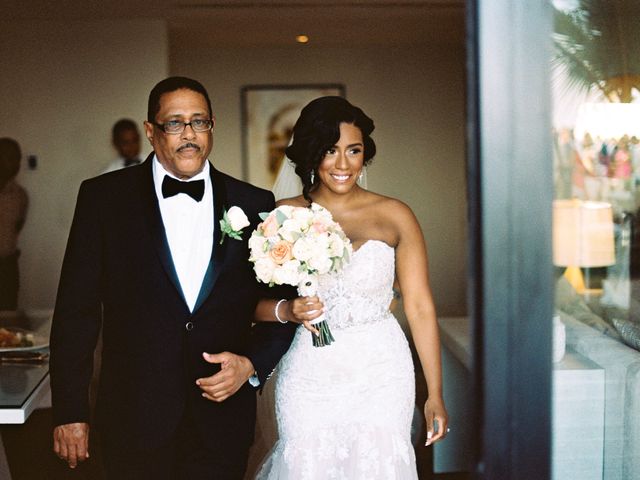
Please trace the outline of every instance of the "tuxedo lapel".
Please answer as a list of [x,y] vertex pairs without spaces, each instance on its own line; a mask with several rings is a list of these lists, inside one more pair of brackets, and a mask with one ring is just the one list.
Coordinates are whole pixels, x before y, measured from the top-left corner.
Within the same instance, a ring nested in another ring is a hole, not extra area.
[[210,164],[210,174],[214,199],[214,230],[212,250],[212,255],[200,289],[198,297],[194,308],[194,312],[201,307],[212,291],[223,267],[224,263],[227,241],[220,244],[221,236],[220,220],[223,218],[223,212],[228,208],[226,186],[220,174]]
[[152,166],[154,157],[154,151],[147,158],[143,165],[145,168],[142,178],[142,194],[144,209],[144,217],[147,223],[155,249],[162,265],[170,281],[180,295],[186,307],[186,302],[173,261],[160,210],[153,177],[153,170]]

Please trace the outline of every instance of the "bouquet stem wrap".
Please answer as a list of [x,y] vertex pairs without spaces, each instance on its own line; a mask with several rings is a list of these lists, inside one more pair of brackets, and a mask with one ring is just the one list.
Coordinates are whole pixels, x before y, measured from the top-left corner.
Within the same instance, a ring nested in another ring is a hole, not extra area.
[[[328,323],[326,322],[324,313],[308,323],[313,326],[320,332],[316,335],[312,335],[313,346],[320,347],[330,345],[335,340],[330,330]],[[314,282],[302,282],[298,287],[298,294],[301,296],[313,296],[317,294]]]

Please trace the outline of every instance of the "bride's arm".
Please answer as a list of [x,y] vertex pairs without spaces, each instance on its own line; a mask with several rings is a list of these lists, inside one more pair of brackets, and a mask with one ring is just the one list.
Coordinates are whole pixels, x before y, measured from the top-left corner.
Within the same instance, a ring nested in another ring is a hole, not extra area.
[[278,300],[263,298],[257,304],[254,316],[255,321],[262,322],[273,322],[280,321],[281,323],[292,322],[303,324],[307,330],[317,334],[319,332],[308,323],[322,314],[323,304],[316,295],[312,297],[300,297],[290,300],[283,299]]
[[[404,308],[414,342],[426,380],[428,389],[428,397],[424,410],[427,426],[427,446],[441,439],[446,435],[448,419],[442,393],[442,373],[440,340],[435,308],[428,276],[428,260],[425,242],[419,225],[414,215],[406,205],[399,202],[394,206],[393,217],[398,235],[398,241],[396,249],[396,269],[399,283],[401,288]],[[434,426],[434,421],[438,423],[436,432]]]

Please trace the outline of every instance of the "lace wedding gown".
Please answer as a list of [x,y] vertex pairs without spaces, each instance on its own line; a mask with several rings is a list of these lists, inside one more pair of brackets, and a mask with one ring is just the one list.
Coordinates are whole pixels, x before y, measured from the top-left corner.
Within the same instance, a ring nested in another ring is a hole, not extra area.
[[278,423],[279,439],[256,477],[260,480],[368,480],[417,479],[415,458],[410,436],[415,394],[414,368],[407,341],[395,318],[388,310],[392,297],[395,250],[382,241],[369,240],[353,253],[352,260],[339,275],[327,276],[320,280],[319,294],[325,305],[325,314],[336,342],[324,347],[312,347],[311,333],[299,326],[290,349],[280,362],[276,388],[276,416]]

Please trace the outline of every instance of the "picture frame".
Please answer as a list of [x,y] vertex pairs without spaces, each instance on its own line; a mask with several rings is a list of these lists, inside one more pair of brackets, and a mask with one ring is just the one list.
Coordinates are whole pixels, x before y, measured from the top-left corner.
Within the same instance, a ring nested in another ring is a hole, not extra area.
[[276,85],[249,85],[241,88],[242,133],[243,137],[242,154],[243,162],[242,167],[243,179],[254,185],[267,189],[271,189],[279,171],[280,166],[285,156],[284,152],[289,143],[294,125],[303,107],[312,100],[322,96],[333,95],[345,97],[346,93],[344,84],[322,84]]

